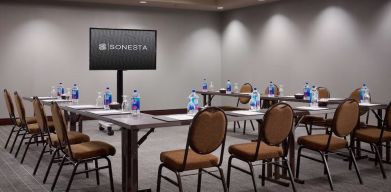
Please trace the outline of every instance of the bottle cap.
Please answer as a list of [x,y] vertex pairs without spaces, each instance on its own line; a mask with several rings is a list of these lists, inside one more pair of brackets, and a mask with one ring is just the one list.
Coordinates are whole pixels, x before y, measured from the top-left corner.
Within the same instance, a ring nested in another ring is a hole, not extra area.
[[195,92],[195,89],[192,89],[192,92]]
[[105,88],[108,89],[109,89],[109,87]]
[[74,86],[77,86],[77,84],[74,84]]
[[254,88],[254,90],[257,90],[257,88]]
[[269,82],[272,83],[272,81]]
[[133,92],[137,92],[136,88],[135,90],[134,88]]
[[58,83],[61,85],[62,85],[62,82]]

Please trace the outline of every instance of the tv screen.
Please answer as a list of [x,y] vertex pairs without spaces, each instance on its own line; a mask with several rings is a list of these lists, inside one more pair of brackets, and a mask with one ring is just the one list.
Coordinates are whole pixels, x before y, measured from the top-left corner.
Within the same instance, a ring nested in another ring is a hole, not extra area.
[[156,70],[156,30],[121,29],[91,28],[90,29],[90,60],[89,69],[92,70]]

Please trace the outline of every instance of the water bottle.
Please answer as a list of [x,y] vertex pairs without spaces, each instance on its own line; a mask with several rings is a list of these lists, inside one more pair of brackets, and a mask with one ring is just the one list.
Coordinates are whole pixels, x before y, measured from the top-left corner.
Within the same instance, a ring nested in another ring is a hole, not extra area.
[[234,93],[239,93],[239,88],[238,83],[234,83]]
[[260,110],[260,95],[258,91],[257,92],[257,88],[254,88],[253,92],[251,94],[250,105],[250,109],[251,111],[255,111]]
[[202,85],[202,90],[203,92],[207,92],[208,90],[208,84],[205,78],[204,79]]
[[268,97],[274,97],[274,90],[275,88],[273,83],[272,82],[271,80],[268,87]]
[[318,107],[318,92],[316,87],[314,86],[312,86],[312,88],[310,92],[310,98],[309,102],[311,107]]
[[57,88],[57,95],[58,99],[61,99],[61,97],[65,92],[65,90],[62,83],[59,83],[59,86]]
[[199,97],[196,93],[195,90],[192,90],[191,97],[192,101],[194,105],[194,113],[197,113],[199,110]]
[[127,97],[128,96],[124,95],[121,97],[123,98],[121,106],[122,111],[125,112],[129,111],[129,100],[128,102]]
[[104,95],[103,106],[104,104],[104,109],[108,110],[109,109],[111,108],[109,106],[112,102],[112,93],[109,88],[110,87],[107,87]]
[[139,92],[135,89],[134,89],[131,99],[131,111],[133,115],[140,115],[140,96]]
[[304,88],[303,92],[304,96],[303,99],[305,100],[309,100],[310,98],[310,92],[311,92],[310,88],[308,84],[308,82],[306,82]]
[[54,85],[53,87],[52,85],[51,90],[51,97],[56,98],[57,96],[57,91]]
[[74,84],[73,88],[72,89],[72,97],[71,95],[72,100],[74,103],[78,103],[79,99],[79,89],[77,85],[78,84]]
[[98,95],[96,99],[96,106],[100,106],[98,107],[102,106],[103,102],[103,100],[101,92],[98,92]]
[[365,102],[365,98],[364,98],[368,88],[367,89],[367,85],[364,83],[360,90],[360,103],[364,103]]
[[227,94],[231,94],[232,92],[232,85],[229,79],[226,84],[226,92]]
[[189,103],[188,101],[187,108],[187,114],[191,115],[195,114],[195,106],[193,96],[194,96],[192,92],[188,97]]

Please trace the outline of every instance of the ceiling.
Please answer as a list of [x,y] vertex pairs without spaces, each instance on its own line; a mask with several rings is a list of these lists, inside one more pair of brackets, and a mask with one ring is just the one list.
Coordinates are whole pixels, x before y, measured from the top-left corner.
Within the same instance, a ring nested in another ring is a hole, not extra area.
[[[280,1],[278,0],[55,0],[53,1],[61,2],[86,3],[110,5],[131,6],[154,7],[172,8],[181,9],[203,10],[206,11],[220,11],[229,10],[251,6],[253,6],[268,3],[275,1]],[[34,1],[40,1],[36,0]]]

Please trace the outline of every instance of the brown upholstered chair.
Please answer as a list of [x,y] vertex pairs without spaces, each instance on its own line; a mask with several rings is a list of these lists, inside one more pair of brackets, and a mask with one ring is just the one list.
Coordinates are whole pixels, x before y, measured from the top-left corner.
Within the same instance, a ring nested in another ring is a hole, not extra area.
[[[57,156],[61,149],[59,147],[59,142],[56,134],[52,131],[55,131],[50,129],[49,130],[47,117],[46,115],[42,104],[38,98],[39,97],[34,97],[33,103],[34,113],[36,119],[41,130],[42,135],[42,139],[46,138],[43,148],[38,160],[34,169],[33,175],[35,175],[37,171],[41,161],[44,154],[44,153],[48,153],[48,152],[52,154],[52,157],[45,175],[44,182],[45,183],[50,170],[54,160]],[[69,141],[72,144],[76,144],[90,141],[90,140],[89,136],[78,132],[70,131],[66,133],[68,133]],[[50,149],[46,150],[48,146],[49,148]]]
[[[11,148],[10,152],[12,153],[14,147],[18,137],[23,134],[19,133],[22,131],[22,132],[25,131],[24,127],[21,126],[21,122],[19,118],[16,117],[15,112],[14,106],[11,98],[10,94],[7,89],[4,89],[4,97],[9,115],[11,121],[13,125],[13,126],[10,133],[8,137],[5,145],[5,149],[6,149],[8,145],[13,134],[14,133],[16,132],[16,135]],[[26,120],[27,124],[31,124],[36,123],[36,120],[34,118],[30,117],[26,117]]]
[[[346,137],[350,135],[357,126],[359,119],[359,106],[357,102],[351,99],[347,99],[339,105],[335,112],[330,131],[325,134],[318,134],[299,137],[297,141],[299,145],[296,168],[296,178],[299,178],[300,164],[301,156],[311,160],[322,163],[324,164],[325,172],[327,173],[330,186],[333,191],[333,184],[328,165],[328,156],[332,154],[345,155],[337,152],[343,149],[347,149],[349,152],[349,169],[352,161],[353,162],[360,184],[362,184],[362,180],[356,163],[356,160],[351,147],[346,139]],[[322,156],[322,160],[317,159],[313,157],[302,154],[302,149],[306,149],[317,152]]]
[[379,163],[382,175],[385,180],[386,176],[383,166],[380,154],[380,149],[382,145],[383,147],[385,142],[391,142],[391,102],[390,102],[386,110],[386,114],[385,119],[382,126],[380,127],[371,126],[365,127],[359,127],[361,128],[355,130],[354,135],[354,140],[357,141],[364,142],[370,144],[372,150],[371,151],[361,148],[357,148],[360,150],[370,153],[375,154],[375,157],[376,163]]
[[[302,125],[303,123],[305,127],[308,135],[312,135],[313,125],[323,127],[325,126],[327,117],[327,113],[325,116],[326,117],[312,116],[305,116],[301,121]],[[324,87],[317,87],[318,94],[318,98],[321,99],[330,98],[330,93],[328,89]]]
[[[252,85],[250,83],[246,83],[242,85],[240,89],[240,93],[252,93],[253,89]],[[239,108],[239,104],[240,104],[244,105],[249,103],[250,99],[251,98],[245,97],[239,97],[237,101],[237,103],[236,107],[239,109],[243,109],[244,108]],[[237,121],[235,121],[234,124],[234,132],[236,132],[236,126],[237,124],[239,129],[240,127],[240,123]],[[246,129],[246,125],[247,121],[244,121],[243,134],[245,134]],[[255,131],[254,125],[251,119],[250,121],[253,131]]]
[[[287,169],[289,174],[293,191],[296,191],[290,166],[287,159],[288,145],[288,136],[292,133],[293,121],[293,110],[287,103],[277,103],[269,108],[264,116],[262,125],[259,128],[258,141],[247,143],[231,145],[229,149],[230,156],[228,164],[227,181],[227,185],[229,188],[230,181],[231,167],[248,174],[251,175],[254,189],[255,192],[257,189],[254,174],[253,162],[263,161],[262,176],[262,185],[264,185],[265,179],[265,164],[272,164]],[[231,164],[233,159],[237,159],[246,162],[249,166],[250,172]],[[282,158],[282,162],[281,166],[278,162],[269,161],[275,158]]]
[[[61,150],[64,154],[59,168],[51,188],[52,192],[53,191],[57,182],[59,175],[66,160],[74,167],[71,177],[67,186],[66,191],[69,191],[72,182],[75,175],[88,172],[95,171],[96,173],[97,183],[99,186],[99,170],[108,168],[109,172],[111,191],[114,191],[113,178],[112,173],[111,162],[108,156],[114,156],[116,151],[113,146],[107,143],[99,141],[93,141],[85,142],[77,144],[71,144],[64,120],[60,109],[57,103],[52,102],[51,109],[55,129],[58,141],[58,145]],[[81,164],[85,164],[89,161],[95,161],[95,168],[79,172],[76,172],[79,165]],[[106,159],[108,164],[107,166],[99,167],[98,164],[98,159]]]
[[[161,163],[158,170],[157,191],[158,192],[160,191],[161,179],[162,178],[178,186],[180,192],[183,191],[181,180],[181,173],[190,170],[198,170],[198,180],[197,191],[200,191],[201,185],[202,172],[207,173],[221,180],[223,185],[224,191],[227,191],[223,171],[220,167],[222,163],[223,159],[224,148],[227,128],[227,117],[222,109],[215,107],[207,107],[195,115],[189,129],[187,141],[185,149],[162,152],[160,156]],[[177,175],[177,182],[167,177],[162,175],[162,168],[164,167],[172,171]],[[204,169],[216,167],[219,170],[220,176],[214,174]],[[211,153],[217,150],[220,146],[221,149],[219,158],[212,154]]]
[[[273,105],[277,103],[279,101],[275,100],[264,99],[262,102],[262,108],[268,108]],[[274,88],[275,92],[274,90],[274,96],[279,96],[279,86],[275,84],[273,84],[275,89]],[[268,90],[269,86],[267,86],[264,92],[264,93],[267,97],[268,93]]]
[[[25,108],[24,106],[21,98],[17,92],[14,92],[14,97],[18,114],[19,115],[19,119],[21,123],[21,127],[23,127],[25,131],[24,132],[20,141],[19,145],[15,154],[15,158],[16,158],[25,139],[28,139],[27,145],[23,154],[21,161],[21,163],[23,163],[28,150],[30,145],[33,143],[38,143],[38,138],[42,138],[42,134],[43,134],[38,124],[39,123],[30,124],[27,122],[25,112]],[[53,123],[49,121],[48,126],[51,129],[53,129]],[[34,141],[36,142],[32,142],[32,139],[36,140]]]

